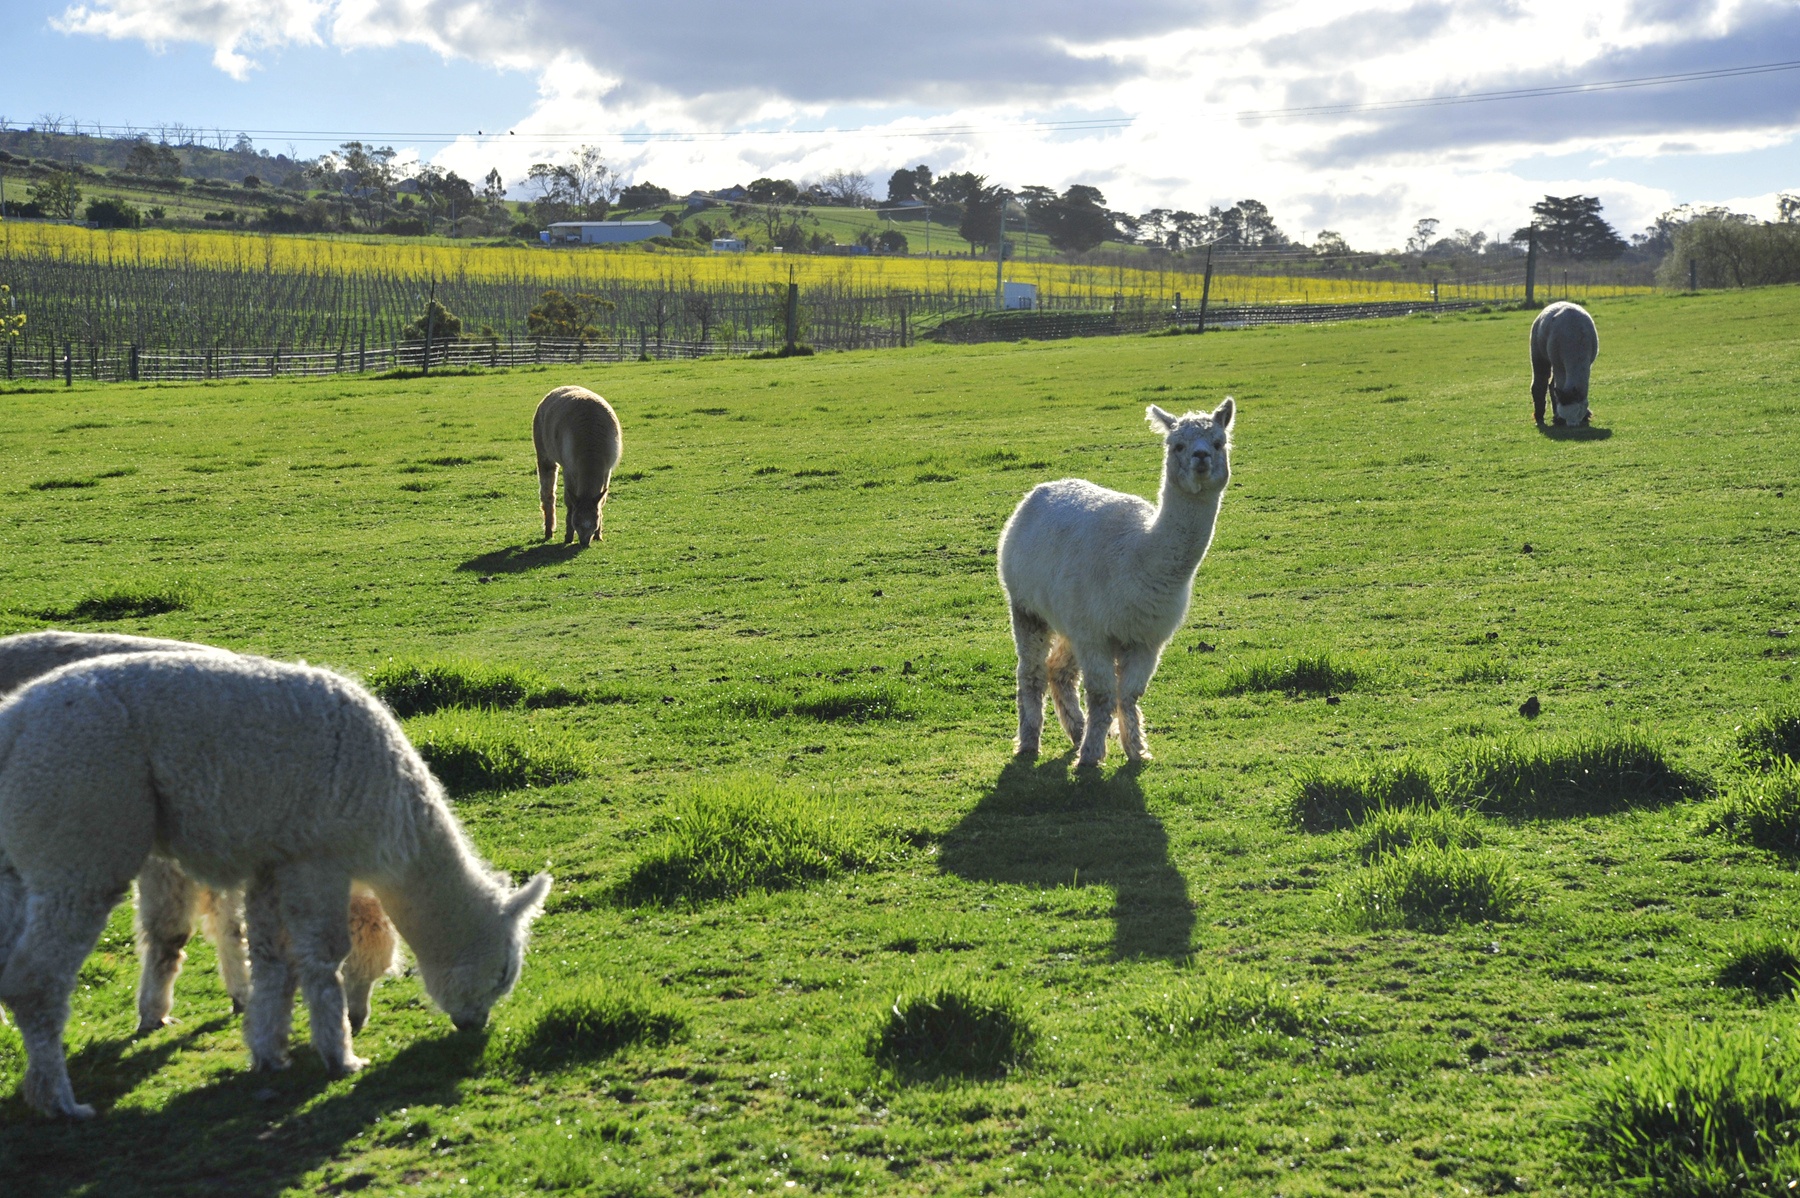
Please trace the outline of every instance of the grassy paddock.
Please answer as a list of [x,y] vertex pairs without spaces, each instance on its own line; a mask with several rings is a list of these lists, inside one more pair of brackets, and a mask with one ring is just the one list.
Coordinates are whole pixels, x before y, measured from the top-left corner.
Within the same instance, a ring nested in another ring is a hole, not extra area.
[[[0,1029],[0,1194],[928,1193],[1097,1191],[1246,1194],[1583,1192],[1631,1176],[1671,1194],[1747,1144],[1772,1188],[1786,1187],[1787,1049],[1747,1064],[1783,1018],[1784,944],[1800,924],[1800,881],[1786,852],[1800,808],[1773,791],[1756,802],[1774,835],[1731,836],[1718,812],[1776,769],[1746,761],[1740,730],[1800,708],[1792,635],[1798,625],[1800,290],[1600,301],[1593,430],[1538,432],[1530,418],[1523,312],[1255,332],[461,376],[0,390],[0,632],[63,625],[201,640],[350,671],[419,705],[405,724],[445,773],[470,836],[499,869],[556,874],[519,987],[486,1035],[456,1035],[409,975],[383,982],[356,1048],[373,1063],[354,1079],[330,1080],[301,1041],[292,1070],[254,1076],[202,942],[177,986],[177,1025],[134,1040],[130,914],[118,911],[82,972],[68,1037],[75,1088],[102,1116],[81,1129],[37,1123],[18,1101],[19,1041]],[[1226,392],[1241,401],[1233,484],[1189,614],[1143,703],[1156,761],[1078,776],[1067,756],[1011,761],[1013,662],[992,553],[1001,523],[1029,485],[1071,475],[1151,496],[1160,459],[1143,406],[1210,410]],[[597,548],[542,544],[528,426],[537,398],[565,381],[594,386],[622,413],[626,452]],[[1003,1044],[1007,1064],[963,1067],[871,1055],[898,1004],[912,1043]],[[1345,920],[1340,899],[1388,868],[1380,893],[1425,896],[1407,919]],[[951,985],[968,1023],[916,1024],[908,995],[948,1008]],[[1278,676],[1301,661],[1354,670],[1325,689]],[[621,885],[646,863],[664,899],[621,902]],[[714,822],[685,844],[669,818],[693,803]],[[1662,1050],[1656,1090],[1614,1080]],[[1660,1049],[1703,1023],[1726,1049]],[[1516,883],[1516,904],[1479,904],[1482,877]]]

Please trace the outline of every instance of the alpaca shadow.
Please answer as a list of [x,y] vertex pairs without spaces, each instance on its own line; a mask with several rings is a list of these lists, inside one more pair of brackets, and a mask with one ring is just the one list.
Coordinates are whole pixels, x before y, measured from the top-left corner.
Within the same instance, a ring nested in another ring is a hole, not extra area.
[[1553,441],[1603,441],[1611,438],[1613,434],[1610,428],[1592,425],[1570,426],[1557,426],[1549,424],[1541,424],[1537,426],[1539,434]]
[[84,1123],[50,1120],[29,1114],[18,1099],[8,1099],[0,1129],[0,1193],[47,1196],[105,1194],[110,1198],[191,1193],[228,1193],[238,1198],[271,1198],[294,1187],[384,1116],[402,1107],[445,1105],[457,1101],[462,1083],[475,1074],[488,1038],[482,1033],[455,1033],[417,1042],[365,1069],[345,1091],[318,1101],[332,1082],[305,1042],[296,1043],[292,1068],[279,1073],[228,1072],[170,1099],[158,1109],[106,1109],[104,1097],[126,1092],[116,1079],[94,1076],[85,1093],[77,1076],[77,1097],[102,1100],[97,1120]]
[[1185,880],[1169,858],[1168,838],[1161,821],[1148,812],[1136,769],[1127,765],[1109,778],[1087,770],[1071,776],[1066,757],[1036,763],[1014,759],[1003,769],[991,790],[947,835],[940,849],[939,868],[968,880],[1051,888],[1069,885],[1109,887],[1115,893],[1113,957],[1182,957],[1189,952],[1195,917]]
[[519,573],[568,561],[582,552],[583,548],[577,541],[564,544],[546,543],[529,546],[511,546],[480,555],[463,562],[455,568],[459,571],[486,574]]

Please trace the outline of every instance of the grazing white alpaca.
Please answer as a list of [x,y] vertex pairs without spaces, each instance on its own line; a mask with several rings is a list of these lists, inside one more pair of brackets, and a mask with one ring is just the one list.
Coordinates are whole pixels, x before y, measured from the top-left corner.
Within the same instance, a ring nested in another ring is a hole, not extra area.
[[[1152,404],[1145,419],[1165,437],[1165,463],[1157,505],[1074,478],[1041,484],[1026,496],[1003,527],[998,548],[998,574],[1008,598],[1017,653],[1018,755],[1031,758],[1039,751],[1046,684],[1062,727],[1079,749],[1077,766],[1097,766],[1102,760],[1116,709],[1121,742],[1130,761],[1149,760],[1138,703],[1158,665],[1161,652],[1185,618],[1197,569],[1209,546],[1229,474],[1230,427],[1236,405],[1229,396],[1211,415],[1191,412],[1178,418]],[[1088,691],[1085,718],[1078,697],[1078,682],[1084,680]]]
[[1544,424],[1546,390],[1551,398],[1555,426],[1584,426],[1590,421],[1589,398],[1590,371],[1597,356],[1597,330],[1590,314],[1578,304],[1560,300],[1545,307],[1534,320],[1530,332],[1530,353],[1533,370],[1532,391],[1536,424]]
[[534,413],[533,430],[544,524],[543,539],[548,540],[555,528],[557,469],[561,466],[565,504],[567,508],[564,543],[578,537],[583,548],[602,535],[602,509],[610,487],[610,478],[620,459],[623,437],[616,413],[602,397],[578,386],[553,388],[542,400]]
[[[252,989],[242,889],[219,890],[194,884],[172,861],[152,854],[139,875],[135,928],[141,966],[137,999],[140,1034],[170,1023],[174,982],[186,958],[185,947],[198,916],[207,938],[214,944],[222,981],[236,1011],[246,1009]],[[0,700],[34,679],[73,662],[119,653],[174,652],[228,653],[224,649],[188,642],[114,634],[46,631],[0,637]],[[374,895],[360,886],[351,898],[352,950],[342,970],[353,1033],[366,1024],[373,985],[397,967],[397,937]]]
[[426,766],[387,709],[354,682],[317,668],[221,654],[151,653],[75,662],[31,683],[0,706],[0,1000],[11,1009],[28,1051],[25,1101],[44,1113],[87,1118],[93,1110],[74,1101],[61,1044],[76,974],[116,904],[154,851],[175,861],[187,876],[218,889],[244,887],[254,981],[244,1027],[254,1069],[285,1067],[295,988],[307,997],[313,1045],[334,1075],[355,1071],[340,966],[352,949],[348,915],[352,877],[366,883],[415,954],[426,991],[460,1029],[478,1027],[518,978],[529,928],[551,884],[544,873],[516,890],[478,859]]

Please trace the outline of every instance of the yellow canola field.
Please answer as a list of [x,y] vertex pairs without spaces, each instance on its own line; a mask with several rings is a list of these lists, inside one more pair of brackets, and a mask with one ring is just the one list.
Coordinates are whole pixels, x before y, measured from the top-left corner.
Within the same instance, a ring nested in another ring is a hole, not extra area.
[[[462,282],[525,281],[563,289],[606,286],[737,287],[799,282],[803,287],[832,286],[859,293],[989,294],[994,286],[994,262],[957,257],[942,258],[718,253],[645,252],[643,248],[578,250],[186,230],[96,230],[57,224],[8,222],[0,224],[0,258],[63,258],[117,265],[332,275],[400,276]],[[1145,300],[1196,306],[1202,279],[1190,271],[1013,260],[1006,265],[1006,280],[1037,284],[1044,298],[1071,297],[1098,302]],[[1328,303],[1431,299],[1431,286],[1421,282],[1214,274],[1211,296],[1215,303]],[[1448,284],[1441,289],[1441,298],[1516,299],[1519,287],[1500,284]],[[1598,285],[1587,294],[1616,294],[1650,289]]]

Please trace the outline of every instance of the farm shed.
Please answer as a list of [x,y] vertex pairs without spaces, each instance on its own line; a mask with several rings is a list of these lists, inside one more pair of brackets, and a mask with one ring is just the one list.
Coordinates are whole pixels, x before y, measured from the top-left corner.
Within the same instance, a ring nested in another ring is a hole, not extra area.
[[659,236],[669,236],[673,230],[663,221],[571,221],[551,223],[540,236],[547,245],[610,244],[642,241]]

